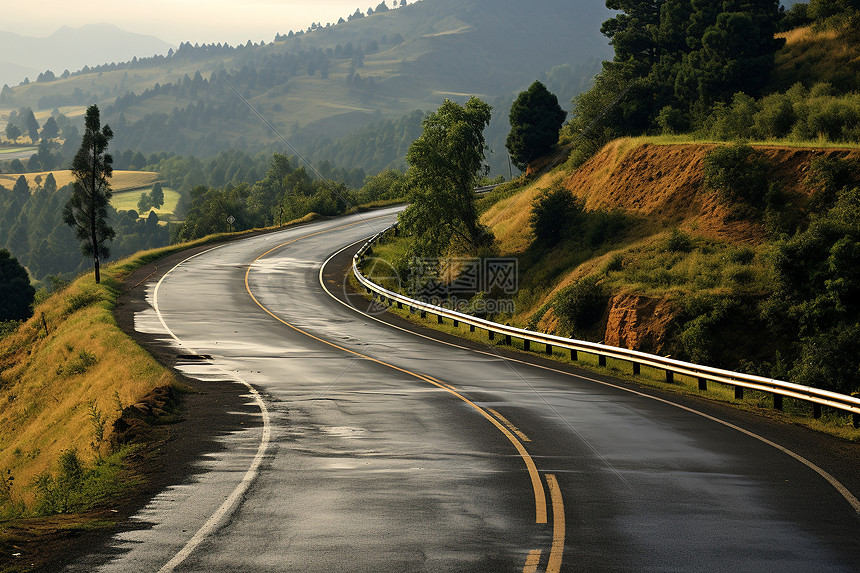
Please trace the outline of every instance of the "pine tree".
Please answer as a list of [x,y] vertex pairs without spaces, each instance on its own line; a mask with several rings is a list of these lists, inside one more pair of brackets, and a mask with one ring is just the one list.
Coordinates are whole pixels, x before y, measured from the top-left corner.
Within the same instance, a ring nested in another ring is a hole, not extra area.
[[109,202],[112,194],[108,179],[112,176],[112,156],[106,153],[109,140],[114,136],[108,124],[101,128],[98,106],[92,104],[86,111],[85,130],[81,146],[72,163],[72,172],[75,177],[72,194],[63,211],[64,222],[76,230],[76,234],[81,243],[81,251],[83,255],[93,257],[96,283],[100,283],[100,258],[108,258],[110,251],[105,243],[113,239],[116,233],[107,223]]

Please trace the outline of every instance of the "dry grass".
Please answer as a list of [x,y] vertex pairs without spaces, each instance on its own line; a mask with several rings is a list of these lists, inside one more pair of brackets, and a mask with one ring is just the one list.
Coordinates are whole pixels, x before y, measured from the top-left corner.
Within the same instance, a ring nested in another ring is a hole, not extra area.
[[[42,472],[53,469],[63,451],[76,448],[85,460],[107,452],[106,443],[93,445],[95,429],[90,417],[91,402],[106,416],[108,429],[119,414],[117,398],[124,405],[130,405],[156,387],[172,383],[174,377],[117,327],[111,310],[118,294],[120,273],[113,268],[106,269],[104,282],[97,286],[91,276],[84,276],[37,307],[35,316],[19,328],[16,333],[0,341],[0,468],[11,470],[15,480],[12,498],[31,503],[33,493],[27,486]],[[93,364],[84,368],[80,356],[88,352]]]
[[779,36],[786,38],[786,44],[776,55],[776,68],[772,74],[768,91],[784,91],[797,81],[801,82],[808,87],[820,82],[827,82],[844,91],[855,91],[860,89],[860,44],[857,31],[837,31],[833,30],[816,32],[809,27],[802,27]]
[[[141,188],[154,184],[158,179],[158,173],[139,171],[114,171],[111,181],[111,188],[116,192]],[[53,173],[58,188],[62,187],[73,182],[74,178],[71,171],[64,170],[50,171],[23,174],[27,180],[32,191],[37,185],[35,180],[38,175],[43,182],[49,173]],[[0,174],[0,186],[11,189],[22,174]]]
[[[101,285],[96,285],[91,274],[83,275],[64,290],[53,295],[35,309],[34,317],[21,325],[16,332],[0,340],[0,473],[10,469],[14,478],[12,501],[32,503],[35,494],[29,486],[35,477],[47,470],[54,470],[63,451],[77,449],[84,461],[97,457],[97,450],[91,446],[96,432],[90,416],[92,402],[104,416],[108,430],[119,415],[117,397],[124,407],[133,404],[155,388],[174,383],[174,376],[124,333],[115,322],[112,310],[121,291],[121,280],[138,268],[155,260],[185,249],[222,240],[228,236],[239,237],[255,231],[214,235],[189,243],[141,252],[103,268]],[[82,351],[92,356],[91,365],[79,373]],[[313,221],[318,215],[311,214],[288,225]],[[107,454],[107,443],[102,443],[98,453]],[[111,438],[107,431],[105,442]],[[46,334],[42,317],[47,325]]]

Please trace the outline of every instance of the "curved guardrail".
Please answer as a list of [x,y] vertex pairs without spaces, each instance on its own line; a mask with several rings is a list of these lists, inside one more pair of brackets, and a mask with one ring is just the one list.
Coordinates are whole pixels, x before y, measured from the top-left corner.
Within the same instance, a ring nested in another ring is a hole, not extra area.
[[570,350],[572,360],[578,360],[578,353],[583,352],[596,355],[601,366],[605,366],[607,357],[632,363],[633,375],[639,375],[642,365],[665,371],[666,382],[673,382],[676,374],[697,378],[700,390],[707,390],[708,380],[734,387],[737,400],[743,398],[744,389],[756,390],[772,394],[775,408],[781,410],[784,396],[805,401],[813,404],[813,416],[818,419],[821,415],[821,407],[826,406],[851,414],[854,427],[860,429],[860,398],[774,379],[699,365],[632,350],[531,331],[493,322],[442,307],[425,303],[386,289],[364,277],[359,268],[365,256],[372,254],[372,245],[388,232],[396,231],[396,223],[367,240],[353,257],[353,272],[359,282],[371,296],[390,305],[396,304],[400,308],[408,307],[411,312],[420,312],[423,318],[428,314],[435,315],[440,324],[446,318],[452,320],[455,326],[468,323],[472,332],[478,329],[486,330],[491,341],[498,335],[505,337],[505,343],[510,344],[513,338],[522,339],[525,351],[530,351],[532,342],[542,345],[547,354],[552,354],[554,347]]

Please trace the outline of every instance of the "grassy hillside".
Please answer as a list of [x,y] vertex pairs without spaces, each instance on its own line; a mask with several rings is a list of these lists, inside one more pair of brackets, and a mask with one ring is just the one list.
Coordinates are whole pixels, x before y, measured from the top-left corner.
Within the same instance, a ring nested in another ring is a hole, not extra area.
[[[115,192],[111,200],[111,205],[118,211],[138,210],[138,202],[142,193],[151,193],[151,187],[142,187],[127,191]],[[170,217],[175,214],[176,208],[182,195],[176,190],[169,188],[163,188],[164,198],[164,204],[159,208],[144,212],[139,212],[140,216],[145,218],[150,211],[154,211],[159,217],[160,221],[166,221]]]
[[173,376],[117,328],[112,309],[121,290],[121,278],[146,259],[139,258],[106,268],[102,285],[96,285],[91,276],[84,276],[36,307],[36,314],[14,333],[0,342],[0,469],[15,479],[0,498],[5,513],[15,515],[23,504],[25,514],[35,511],[40,497],[33,485],[37,477],[47,471],[54,471],[63,452],[75,450],[86,464],[110,453],[110,429],[123,407],[133,404],[156,387],[173,384]]
[[[0,101],[0,119],[23,104],[45,112],[56,107],[69,116],[82,113],[81,105],[98,102],[116,135],[113,145],[117,149],[133,148],[146,154],[165,150],[206,155],[234,146],[253,149],[280,142],[275,134],[258,119],[232,91],[231,85],[286,137],[308,144],[319,137],[337,138],[384,118],[398,119],[414,110],[436,109],[444,97],[461,97],[474,94],[490,99],[508,98],[557,65],[572,64],[583,77],[567,83],[575,87],[586,81],[595,68],[577,69],[576,65],[608,56],[607,42],[597,30],[609,12],[598,2],[550,0],[537,7],[514,0],[423,0],[398,9],[261,45],[234,49],[182,46],[173,57],[108,67],[54,81],[15,87],[5,101]],[[154,93],[155,85],[183,86],[168,93]],[[561,101],[568,101],[575,93],[560,93]],[[199,102],[203,102],[208,112],[200,112]],[[193,80],[198,72],[203,83]],[[217,79],[208,85],[214,71]]]
[[[832,273],[839,265],[818,271],[821,262],[836,256],[830,243],[845,235],[843,241],[850,245],[855,235],[851,185],[860,182],[860,173],[849,171],[860,159],[860,148],[847,148],[757,145],[753,152],[768,166],[766,177],[771,189],[764,205],[757,206],[705,184],[707,159],[726,143],[655,143],[656,138],[627,138],[613,141],[579,168],[559,168],[530,180],[523,179],[501,187],[481,200],[481,222],[495,234],[495,255],[518,258],[518,291],[512,296],[516,312],[494,316],[499,321],[551,333],[687,359],[696,363],[737,369],[850,392],[850,375],[840,383],[818,360],[824,360],[821,339],[835,339],[828,327],[854,332],[836,325],[843,319],[838,309],[820,333],[803,317],[820,311],[803,307],[804,296],[827,309],[818,290],[799,295],[796,288],[825,289],[821,275],[807,281],[804,272]],[[552,196],[570,199],[554,203],[541,225],[559,225],[560,233],[549,243],[538,238],[533,222],[535,205]],[[406,237],[374,250],[405,274]],[[820,175],[844,167],[844,190],[822,191]],[[802,339],[798,335],[791,319],[804,325]],[[826,350],[836,356],[852,352],[847,348]],[[850,289],[848,279],[828,283]],[[794,357],[809,354],[806,363]],[[829,293],[838,300],[847,295]]]
[[769,85],[769,91],[785,91],[795,83],[800,82],[808,86],[823,82],[830,84],[840,91],[844,92],[860,90],[860,32],[847,30],[831,30],[816,32],[809,27],[801,27],[779,36],[786,38],[786,45],[777,53],[776,66]]
[[[144,189],[157,181],[158,173],[139,171],[114,171],[111,180],[111,188],[117,193],[128,190]],[[26,179],[31,190],[37,187],[36,178],[43,182],[49,173],[53,173],[58,188],[68,185],[74,181],[74,177],[70,170],[49,171],[23,174]],[[12,189],[21,174],[0,174],[0,186]]]

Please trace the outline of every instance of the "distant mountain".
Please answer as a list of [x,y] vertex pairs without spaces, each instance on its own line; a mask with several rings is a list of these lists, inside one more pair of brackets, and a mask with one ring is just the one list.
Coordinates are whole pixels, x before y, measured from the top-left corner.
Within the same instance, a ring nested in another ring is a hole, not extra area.
[[64,26],[46,38],[29,37],[10,32],[0,31],[0,84],[16,85],[27,77],[34,82],[38,74],[50,69],[58,78],[65,69],[75,71],[87,65],[91,66],[105,63],[127,61],[135,57],[143,57],[166,53],[173,46],[155,37],[131,33],[109,24],[94,24],[76,28]]

